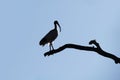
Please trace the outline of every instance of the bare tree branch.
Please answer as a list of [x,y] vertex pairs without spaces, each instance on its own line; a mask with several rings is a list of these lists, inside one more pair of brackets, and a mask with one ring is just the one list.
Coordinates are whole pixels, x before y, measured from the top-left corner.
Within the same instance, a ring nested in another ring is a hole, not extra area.
[[93,44],[96,46],[94,47],[95,46],[92,47],[79,45],[73,44],[66,44],[62,46],[57,49],[49,51],[44,54],[44,56],[49,56],[59,52],[67,48],[71,48],[75,49],[88,51],[92,51],[96,52],[100,55],[114,60],[116,64],[120,63],[120,58],[110,53],[106,52],[103,50],[102,49],[99,44],[99,42],[98,44],[95,40],[91,40],[89,43],[90,45]]

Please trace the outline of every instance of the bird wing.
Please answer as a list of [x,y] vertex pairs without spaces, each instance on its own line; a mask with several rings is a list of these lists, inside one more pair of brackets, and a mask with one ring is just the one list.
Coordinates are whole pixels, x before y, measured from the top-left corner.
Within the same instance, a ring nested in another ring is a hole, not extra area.
[[52,30],[46,34],[41,40],[39,43],[39,45],[43,45],[43,46],[49,42],[49,39],[52,35],[53,30]]

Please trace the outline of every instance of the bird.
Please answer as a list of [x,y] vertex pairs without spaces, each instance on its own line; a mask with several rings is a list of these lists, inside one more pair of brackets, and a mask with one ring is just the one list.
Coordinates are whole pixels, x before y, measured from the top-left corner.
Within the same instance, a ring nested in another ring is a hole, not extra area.
[[54,50],[53,43],[53,41],[57,38],[58,34],[57,27],[59,27],[61,33],[61,27],[57,20],[55,20],[54,23],[54,29],[53,29],[50,31],[40,40],[39,44],[40,46],[44,46],[44,45],[49,43],[50,52],[52,50]]

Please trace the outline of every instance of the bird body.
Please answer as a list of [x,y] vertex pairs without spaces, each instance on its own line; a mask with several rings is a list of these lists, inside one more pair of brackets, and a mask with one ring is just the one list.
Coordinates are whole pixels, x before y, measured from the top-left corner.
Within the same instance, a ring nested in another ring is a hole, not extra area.
[[57,38],[58,34],[57,30],[54,29],[52,30],[46,34],[44,38],[40,41],[40,45],[44,46],[44,45],[53,41]]
[[52,43],[57,37],[58,36],[57,25],[59,26],[61,32],[61,28],[58,22],[59,21],[54,21],[54,24],[55,28],[50,31],[43,37],[39,43],[39,44],[43,46],[48,43],[51,43],[49,45],[51,51],[51,48],[54,49]]

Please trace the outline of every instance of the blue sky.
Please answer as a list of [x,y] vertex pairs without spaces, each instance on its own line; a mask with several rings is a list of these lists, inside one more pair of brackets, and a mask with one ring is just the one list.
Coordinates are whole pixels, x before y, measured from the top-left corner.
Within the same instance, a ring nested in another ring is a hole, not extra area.
[[0,3],[0,49],[1,47],[0,54],[0,80],[120,80],[120,65],[113,62],[113,60],[103,57],[93,52],[89,52],[76,50],[72,49],[67,49],[59,53],[52,56],[46,57],[43,56],[44,53],[50,49],[47,45],[44,47],[39,46],[39,42],[42,37],[49,31],[54,28],[53,21],[58,20],[62,28],[62,31],[54,43],[54,47],[57,48],[62,45],[68,43],[73,43],[88,46],[88,41],[95,39],[100,43],[100,45],[104,50],[120,57],[120,36],[119,38],[120,30],[120,0],[18,0],[2,0]]

